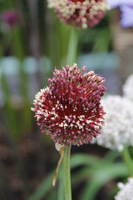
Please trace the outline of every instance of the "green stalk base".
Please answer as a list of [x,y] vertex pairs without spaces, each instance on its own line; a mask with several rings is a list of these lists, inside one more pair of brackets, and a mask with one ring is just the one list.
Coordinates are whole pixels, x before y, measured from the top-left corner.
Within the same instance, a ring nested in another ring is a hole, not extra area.
[[64,146],[64,158],[63,162],[64,168],[64,192],[65,200],[72,200],[71,187],[71,182],[70,167],[70,154],[71,146]]

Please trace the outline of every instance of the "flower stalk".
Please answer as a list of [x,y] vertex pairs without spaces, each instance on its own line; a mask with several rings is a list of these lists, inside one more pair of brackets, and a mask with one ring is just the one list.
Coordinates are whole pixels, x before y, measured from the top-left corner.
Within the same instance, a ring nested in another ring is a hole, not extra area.
[[78,31],[76,27],[71,27],[70,34],[69,38],[70,36],[68,47],[67,63],[67,65],[68,63],[71,67],[76,60],[77,56],[78,37]]
[[64,158],[63,162],[64,168],[64,192],[65,200],[72,200],[71,187],[71,182],[70,167],[70,154],[71,146],[64,146]]

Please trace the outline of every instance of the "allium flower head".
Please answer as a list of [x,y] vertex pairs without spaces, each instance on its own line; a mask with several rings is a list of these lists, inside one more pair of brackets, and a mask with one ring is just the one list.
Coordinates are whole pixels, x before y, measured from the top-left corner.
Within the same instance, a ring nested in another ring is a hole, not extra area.
[[63,22],[67,24],[73,24],[80,27],[85,28],[92,27],[98,24],[100,21],[104,16],[109,7],[106,2],[105,0],[48,0],[48,7],[54,9],[54,10],[57,14],[57,17],[61,19],[62,21]]
[[100,103],[101,98],[104,94],[106,89],[103,85],[104,81],[102,77],[98,76],[92,71],[84,73],[86,66],[79,70],[76,63],[71,67],[67,66],[62,68],[62,70],[55,69],[55,71],[53,74],[53,78],[48,80],[50,85],[46,88],[42,89],[36,96],[34,101],[35,107],[31,109],[35,112],[35,116],[37,120],[39,126],[41,127],[42,131],[51,136],[55,143],[63,145],[81,145],[84,143],[89,143],[92,139],[92,137],[96,137],[100,132],[101,127],[103,123],[103,117],[104,113],[103,108]]
[[133,74],[131,74],[128,78],[123,86],[123,95],[127,98],[133,101],[133,91],[132,93],[133,89]]
[[133,145],[133,103],[129,100],[123,97],[115,95],[108,95],[108,96],[102,99],[102,104],[106,112],[105,119],[105,124],[102,129],[101,132],[102,134],[96,138],[93,142],[95,142],[99,145],[112,149],[119,150],[117,151],[121,151],[125,148],[123,147],[126,146]]
[[116,196],[115,195],[115,200],[133,200],[133,179],[131,176],[129,179],[128,177],[128,181],[125,185],[122,183],[118,183],[118,186],[120,190]]
[[11,10],[6,10],[3,12],[1,17],[3,22],[7,24],[11,27],[13,27],[17,25],[20,19],[19,16],[18,12],[16,10],[10,9]]

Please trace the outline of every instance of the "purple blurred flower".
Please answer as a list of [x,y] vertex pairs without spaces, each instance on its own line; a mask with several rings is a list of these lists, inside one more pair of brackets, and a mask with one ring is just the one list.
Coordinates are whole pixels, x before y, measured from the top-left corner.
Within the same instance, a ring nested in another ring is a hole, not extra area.
[[19,21],[20,20],[19,15],[17,11],[12,9],[13,10],[6,10],[2,13],[1,18],[3,22],[7,24],[11,27],[16,27],[14,26],[18,25]]
[[120,22],[121,26],[126,28],[129,27],[133,26],[133,0],[107,0],[109,5],[110,5],[111,9],[113,9],[117,7],[120,7],[121,13],[121,20]]

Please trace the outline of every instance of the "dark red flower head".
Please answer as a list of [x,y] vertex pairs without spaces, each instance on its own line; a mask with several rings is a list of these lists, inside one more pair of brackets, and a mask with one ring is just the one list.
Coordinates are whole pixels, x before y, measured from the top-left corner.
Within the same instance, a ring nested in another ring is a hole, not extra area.
[[6,10],[3,12],[1,17],[3,22],[7,24],[11,27],[16,27],[14,26],[18,25],[19,21],[20,21],[20,17],[18,12],[16,11],[18,10],[8,9],[10,10]]
[[54,10],[57,14],[57,17],[61,19],[61,21],[67,24],[73,24],[80,27],[85,28],[87,28],[92,27],[98,24],[104,16],[109,7],[106,2],[106,0],[48,0],[48,7],[54,9]]
[[103,108],[100,103],[101,98],[104,94],[106,89],[103,85],[104,81],[102,77],[98,76],[92,71],[84,73],[86,67],[84,66],[81,70],[77,68],[77,64],[73,64],[72,68],[67,65],[60,70],[55,69],[55,71],[53,74],[53,78],[48,80],[50,85],[46,88],[42,89],[36,96],[34,101],[35,107],[31,109],[35,112],[35,116],[37,120],[38,125],[41,127],[42,131],[51,136],[55,143],[66,145],[81,145],[90,141],[99,134],[104,120],[103,119],[104,114]]

